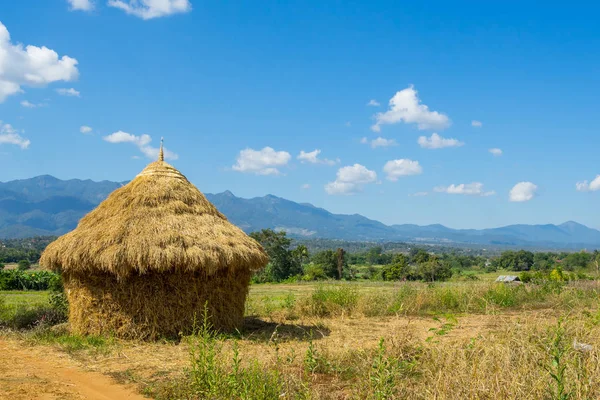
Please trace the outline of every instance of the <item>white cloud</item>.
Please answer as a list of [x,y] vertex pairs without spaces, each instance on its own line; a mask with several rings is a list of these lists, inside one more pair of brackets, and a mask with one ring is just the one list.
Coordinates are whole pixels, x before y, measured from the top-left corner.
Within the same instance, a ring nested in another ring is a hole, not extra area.
[[373,99],[371,99],[367,104],[367,106],[373,106],[377,107],[380,106],[380,103],[377,101]]
[[89,0],[67,0],[70,6],[70,10],[73,11],[77,10],[86,11],[91,11],[94,9],[94,5],[93,1]]
[[534,184],[530,182],[520,182],[515,185],[511,190],[509,194],[509,200],[512,202],[524,202],[532,200],[535,197],[538,187]]
[[387,139],[382,137],[378,137],[370,142],[371,148],[396,146],[397,142],[393,139]]
[[303,184],[301,187],[301,189],[306,190],[310,189],[311,185],[310,187],[310,184],[306,183],[307,184]]
[[446,129],[451,123],[447,115],[434,111],[430,111],[428,106],[422,104],[417,95],[417,92],[412,85],[407,88],[397,92],[389,101],[389,111],[377,113],[374,117],[377,122],[370,128],[377,133],[381,130],[381,125],[388,124],[395,124],[401,122],[409,124],[417,124],[418,130],[433,129]]
[[351,127],[352,125],[350,121],[347,121],[345,124],[346,127]]
[[383,170],[387,175],[387,179],[391,181],[397,181],[401,177],[405,176],[418,175],[424,171],[418,161],[414,161],[409,159],[398,159],[396,160],[390,160],[384,165]]
[[167,16],[180,13],[186,13],[191,11],[192,7],[189,0],[109,0],[107,4],[111,7],[115,7],[124,11],[128,14],[147,20],[155,18]]
[[409,197],[421,197],[429,195],[429,193],[427,192],[415,192],[417,193],[409,194]]
[[585,192],[590,191],[596,191],[600,190],[600,175],[597,175],[590,183],[587,179],[581,182],[577,182],[576,185],[576,189],[579,191]]
[[315,149],[314,151],[310,152],[301,151],[297,158],[299,160],[303,163],[308,162],[308,163],[317,164],[335,165],[340,160],[319,159],[318,156],[321,153],[321,149]]
[[80,92],[76,90],[73,88],[58,88],[60,89],[56,89],[56,91],[59,95],[73,97],[80,97]]
[[339,169],[336,176],[336,180],[325,185],[325,189],[328,194],[335,195],[350,195],[355,194],[363,190],[364,185],[371,183],[376,182],[377,178],[376,172],[368,169],[364,166],[360,164],[355,164],[351,166],[346,166]]
[[444,138],[437,134],[438,133],[433,133],[429,138],[425,136],[420,136],[417,141],[419,145],[423,148],[432,149],[438,149],[450,147],[459,147],[465,144],[456,139],[452,138]]
[[19,133],[9,124],[5,124],[0,121],[0,145],[5,144],[10,144],[19,146],[22,149],[27,149],[31,143],[30,140],[21,137]]
[[80,133],[87,134],[92,132],[92,128],[84,125],[80,127]]
[[503,151],[499,148],[492,148],[488,150],[492,155],[497,156],[501,156],[503,155]]
[[485,184],[478,182],[474,182],[467,184],[457,184],[459,185],[452,184],[446,187],[444,186],[439,186],[433,189],[435,192],[464,195],[477,196],[481,196],[485,197],[495,195],[495,191],[484,191],[483,187]]
[[482,122],[477,120],[473,120],[471,123],[472,126],[475,127],[479,128],[483,126]]
[[30,102],[26,100],[24,100],[20,102],[21,106],[28,108],[36,108],[37,106],[37,105]]
[[78,78],[77,60],[67,56],[59,57],[55,51],[44,46],[40,47],[29,45],[25,47],[21,44],[13,45],[7,28],[0,22],[0,103],[4,101],[8,96],[23,92],[20,86],[43,87],[50,83],[60,81],[72,81]]
[[259,175],[279,175],[280,173],[278,168],[287,165],[291,158],[290,152],[282,151],[276,151],[270,147],[265,147],[260,150],[255,150],[248,148],[241,151],[237,158],[237,163],[231,167],[232,169],[239,172],[248,173],[253,173]]
[[[102,138],[109,143],[130,143],[135,145],[147,158],[154,159],[158,159],[159,149],[149,145],[152,139],[149,135],[145,134],[138,136],[121,131],[118,131]],[[171,159],[175,160],[178,159],[178,155],[170,151],[166,148],[164,148],[164,155],[165,159]]]

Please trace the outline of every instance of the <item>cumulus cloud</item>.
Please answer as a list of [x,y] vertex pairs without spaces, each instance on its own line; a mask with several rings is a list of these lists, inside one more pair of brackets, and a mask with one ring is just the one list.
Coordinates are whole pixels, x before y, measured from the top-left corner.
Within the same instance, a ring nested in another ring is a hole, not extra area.
[[364,166],[360,164],[355,164],[351,166],[346,166],[339,169],[336,176],[336,180],[325,185],[325,189],[328,194],[335,195],[351,195],[362,191],[365,185],[371,183],[376,182],[377,178],[376,172],[368,169]]
[[484,191],[484,184],[479,182],[474,182],[467,184],[457,184],[459,185],[452,184],[449,186],[439,186],[433,189],[435,192],[453,194],[475,196],[481,196],[485,197],[495,195],[495,191]]
[[379,137],[370,141],[365,137],[364,136],[361,140],[362,145],[363,144],[370,144],[371,148],[396,146],[397,142],[393,139],[388,139],[381,137]]
[[482,122],[477,120],[473,120],[471,123],[472,126],[475,127],[479,128],[483,126]]
[[530,182],[519,182],[510,190],[509,197],[510,202],[524,202],[532,200],[536,195],[538,187],[534,184]]
[[492,155],[497,156],[501,156],[503,155],[503,151],[499,148],[492,148],[488,150]]
[[303,184],[301,187],[301,189],[306,190],[310,189],[310,184],[306,183],[307,184]]
[[92,132],[92,128],[84,125],[80,127],[80,133],[87,134]]
[[396,160],[390,160],[384,165],[383,170],[387,175],[387,179],[391,181],[397,181],[401,177],[421,174],[423,171],[421,166],[418,161],[414,161],[409,159],[398,159]]
[[576,183],[576,189],[579,191],[585,192],[590,191],[596,191],[600,190],[600,175],[598,175],[590,182],[587,180],[582,181]]
[[[109,143],[130,143],[136,146],[147,158],[154,159],[158,159],[159,148],[150,146],[152,139],[149,135],[145,134],[138,136],[122,131],[118,131],[102,138]],[[178,159],[178,155],[170,151],[166,148],[164,148],[164,155],[165,159],[171,159],[175,160]]]
[[282,151],[276,151],[270,147],[265,147],[260,150],[256,150],[248,148],[241,151],[238,156],[236,164],[232,166],[233,170],[244,173],[251,173],[259,175],[279,175],[280,173],[279,168],[287,165],[291,158],[290,152]]
[[70,6],[70,10],[73,11],[79,10],[82,11],[91,11],[94,9],[94,5],[93,1],[89,0],[67,0]]
[[4,101],[8,96],[23,92],[20,86],[43,87],[50,83],[60,81],[72,81],[78,78],[77,60],[68,56],[59,57],[55,51],[44,46],[40,47],[29,45],[25,47],[21,44],[12,44],[8,29],[0,21],[0,103]]
[[0,145],[5,144],[10,144],[19,146],[22,149],[27,149],[31,143],[30,140],[24,138],[9,124],[5,124],[0,120]]
[[450,147],[459,147],[465,144],[456,139],[450,138],[444,138],[436,133],[433,133],[429,138],[425,136],[420,136],[417,141],[419,145],[423,148],[432,149],[438,149]]
[[189,0],[109,0],[107,4],[111,7],[117,8],[122,10],[128,14],[141,18],[145,20],[177,14],[190,12],[193,9]]
[[389,101],[389,111],[377,113],[374,117],[377,122],[370,128],[377,133],[381,130],[381,125],[388,124],[394,124],[402,122],[409,124],[417,124],[418,129],[422,130],[431,129],[446,129],[451,123],[447,115],[434,111],[430,111],[428,106],[421,103],[416,91],[412,85],[407,88],[396,93]]
[[373,99],[371,99],[367,104],[367,106],[372,106],[376,107],[380,106],[380,103],[377,101]]
[[73,97],[80,97],[80,92],[76,90],[73,88],[58,88],[60,89],[56,89],[56,91],[59,95]]
[[427,192],[415,192],[417,193],[409,194],[409,197],[421,197],[429,195],[429,193]]
[[297,158],[299,160],[303,163],[319,164],[334,165],[339,161],[339,159],[335,160],[325,159],[327,158],[321,159],[317,157],[321,153],[321,149],[315,149],[314,151],[310,152],[301,151]]

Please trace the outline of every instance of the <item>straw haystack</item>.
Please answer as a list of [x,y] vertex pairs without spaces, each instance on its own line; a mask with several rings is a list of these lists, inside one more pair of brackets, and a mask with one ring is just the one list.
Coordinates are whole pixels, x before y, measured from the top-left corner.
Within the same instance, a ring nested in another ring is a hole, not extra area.
[[59,238],[46,248],[40,262],[44,267],[61,272],[70,305],[70,326],[74,332],[82,334],[114,334],[120,337],[143,338],[171,337],[192,331],[194,320],[201,319],[206,306],[213,326],[221,330],[231,330],[242,323],[249,283],[252,272],[263,267],[269,259],[260,245],[231,223],[176,169],[163,161],[162,144],[159,160],[150,164],[131,182],[110,194],[106,200],[82,219],[75,230]]

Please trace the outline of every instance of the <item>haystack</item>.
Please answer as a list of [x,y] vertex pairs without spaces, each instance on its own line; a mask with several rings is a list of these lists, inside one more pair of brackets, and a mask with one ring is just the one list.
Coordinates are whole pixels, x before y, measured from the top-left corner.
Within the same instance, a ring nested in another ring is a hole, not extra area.
[[161,337],[172,337],[191,332],[195,321],[200,321],[206,308],[213,326],[220,330],[230,330],[241,326],[251,274],[265,265],[268,259],[262,247],[240,229],[229,222],[184,175],[164,161],[162,143],[159,160],[151,163],[131,182],[113,192],[101,204],[82,219],[75,230],[59,238],[47,247],[40,260],[41,266],[61,273],[70,306],[70,330],[80,334],[113,334],[120,337],[150,339]]

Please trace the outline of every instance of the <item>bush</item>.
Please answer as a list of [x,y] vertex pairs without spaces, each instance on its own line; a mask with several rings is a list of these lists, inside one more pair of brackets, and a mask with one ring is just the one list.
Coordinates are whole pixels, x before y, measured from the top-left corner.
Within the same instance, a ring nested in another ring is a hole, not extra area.
[[57,274],[49,271],[34,271],[12,270],[6,270],[4,271],[0,271],[0,290],[47,290],[51,289],[52,281],[56,285],[60,280]]
[[327,279],[327,277],[322,267],[317,265],[311,264],[309,264],[305,266],[304,270],[304,274],[302,278],[302,280],[307,281],[313,281]]
[[31,262],[28,260],[20,260],[18,263],[17,268],[19,271],[23,271],[27,270],[31,268]]

